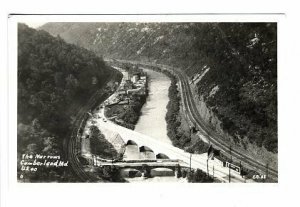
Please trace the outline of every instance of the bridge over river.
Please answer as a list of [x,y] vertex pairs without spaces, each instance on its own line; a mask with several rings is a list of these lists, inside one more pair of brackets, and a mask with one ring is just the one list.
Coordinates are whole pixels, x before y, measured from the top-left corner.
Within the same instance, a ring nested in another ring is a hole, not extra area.
[[[158,159],[180,160],[180,165],[188,167],[189,166],[194,169],[198,168],[207,173],[207,170],[210,175],[214,174],[214,177],[223,182],[228,182],[229,170],[228,168],[223,166],[223,164],[216,159],[212,160],[208,159],[207,152],[199,155],[193,154],[188,153],[183,150],[173,146],[173,145],[163,142],[159,141],[154,138],[137,132],[118,125],[109,120],[106,119],[104,115],[104,108],[100,108],[94,117],[92,121],[95,126],[102,130],[108,130],[118,134],[118,137],[122,139],[125,144],[126,142],[126,149],[124,155],[124,161],[128,160],[151,160]],[[252,182],[252,180],[246,180],[240,175],[232,170],[231,171],[231,182]],[[118,163],[119,165],[123,165],[127,167],[137,165],[141,166],[141,165],[146,163],[140,162],[139,164],[129,163]],[[167,166],[167,163],[163,163],[156,164],[160,167]],[[147,164],[151,163],[151,166],[155,164],[148,161]],[[109,164],[117,164],[117,163],[106,163]]]
[[[228,182],[229,168],[223,166],[223,163],[222,163],[216,159],[212,160],[208,159],[207,153],[200,154],[191,154],[183,150],[173,146],[171,143],[159,141],[160,139],[155,138],[146,135],[126,128],[118,125],[111,121],[106,118],[104,112],[105,106],[103,107],[99,107],[98,111],[95,111],[89,122],[98,127],[102,131],[108,131],[114,133],[118,139],[122,139],[123,145],[125,144],[125,151],[123,159],[124,161],[129,160],[151,160],[158,159],[180,160],[181,166],[189,166],[194,169],[198,168],[207,173],[211,175],[214,174],[214,177],[223,182]],[[231,182],[253,182],[253,180],[246,180],[238,173],[231,170]],[[81,143],[81,153],[85,156],[89,156],[90,154],[89,150],[86,150],[86,146],[89,146],[88,139],[85,139],[86,144]],[[162,166],[167,163],[160,163]],[[115,96],[113,94],[111,97]]]

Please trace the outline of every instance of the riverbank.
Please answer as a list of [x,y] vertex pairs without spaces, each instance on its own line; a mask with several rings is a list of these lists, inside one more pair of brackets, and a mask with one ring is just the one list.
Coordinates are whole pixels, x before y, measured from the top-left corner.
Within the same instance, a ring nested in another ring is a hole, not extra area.
[[[165,112],[164,122],[166,127],[167,136],[173,146],[183,149],[188,152],[200,154],[204,152],[207,152],[209,145],[201,140],[197,135],[195,129],[191,131],[191,125],[185,116],[184,112],[185,113],[180,93],[180,86],[177,75],[169,70],[165,70],[159,66],[153,65],[145,65],[138,63],[135,64],[127,62],[125,63],[115,61],[114,63],[123,68],[128,67],[134,67],[135,65],[141,68],[150,70],[159,74],[165,76],[170,80],[170,84],[166,94],[168,101],[166,105]],[[153,120],[149,120],[151,121],[146,124],[151,128],[149,125],[153,125]],[[161,126],[157,128],[162,128]],[[156,129],[152,129],[155,131]]]
[[119,68],[123,74],[123,78],[119,88],[115,93],[113,97],[112,97],[104,103],[105,107],[105,116],[109,119],[115,123],[119,125],[134,130],[135,126],[138,121],[141,114],[141,109],[146,101],[148,94],[148,81],[147,74],[141,70],[139,70],[133,67],[129,68],[124,69]]

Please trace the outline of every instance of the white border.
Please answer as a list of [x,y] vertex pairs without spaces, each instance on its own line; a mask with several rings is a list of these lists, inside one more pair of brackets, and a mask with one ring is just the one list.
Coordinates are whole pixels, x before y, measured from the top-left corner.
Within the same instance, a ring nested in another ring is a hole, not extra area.
[[[267,190],[269,195],[273,195],[274,200],[279,197],[284,190],[279,188],[279,184],[190,184],[167,184],[163,183],[157,184],[152,183],[142,184],[20,184],[16,183],[16,109],[16,95],[17,89],[16,80],[17,58],[16,26],[17,22],[40,21],[45,22],[49,21],[98,22],[128,22],[132,21],[147,22],[157,22],[161,21],[174,22],[210,22],[214,21],[231,22],[278,22],[278,63],[279,87],[287,75],[283,69],[287,56],[284,36],[286,37],[284,24],[285,20],[285,16],[271,15],[216,15],[218,16],[205,15],[169,16],[171,15],[139,16],[75,16],[71,16],[14,16],[10,18],[9,23],[9,95],[9,111],[10,115],[9,124],[9,161],[3,165],[8,167],[9,182],[6,200],[9,201],[9,206],[17,206],[21,205],[26,206],[51,206],[61,204],[57,201],[64,201],[66,206],[70,202],[70,206],[97,205],[103,203],[112,203],[117,205],[132,204],[131,202],[141,205],[140,202],[147,206],[152,201],[151,196],[155,198],[161,198],[150,206],[172,205],[181,206],[185,205],[189,198],[200,199],[198,203],[188,205],[200,205],[200,200],[202,205],[213,205],[232,206],[239,203],[245,206],[257,206],[257,201],[264,201]],[[280,140],[279,169],[279,182],[286,184],[288,178],[285,170],[281,169],[285,165],[281,154],[289,154],[286,143]],[[285,93],[286,89],[279,88],[279,96]],[[138,199],[130,202],[127,196],[133,196]],[[284,114],[285,109],[279,108],[279,115]],[[39,202],[28,202],[29,198],[34,199]],[[231,194],[238,191],[242,192],[235,196]],[[50,199],[53,195],[53,200],[43,200],[46,198]],[[279,124],[285,125],[279,119]],[[281,138],[282,133],[280,129],[279,136]],[[184,196],[185,199],[179,199]],[[28,201],[23,204],[22,201]]]
[[277,22],[280,16],[283,18],[284,14],[276,14],[220,14],[164,14],[140,15],[136,14],[120,15],[116,14],[116,15],[61,15],[27,15],[13,16],[13,21],[26,22],[31,22],[29,21],[38,22]]

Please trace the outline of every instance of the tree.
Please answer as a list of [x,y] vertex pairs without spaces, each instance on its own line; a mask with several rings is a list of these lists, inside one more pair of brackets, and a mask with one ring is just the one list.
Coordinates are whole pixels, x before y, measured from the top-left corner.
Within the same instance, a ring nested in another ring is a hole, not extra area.
[[[71,136],[72,118],[95,92],[103,87],[104,79],[114,72],[107,69],[102,59],[85,49],[66,43],[60,38],[56,38],[42,30],[38,31],[30,28],[23,24],[19,24],[18,27],[18,160],[23,153],[43,153],[63,156],[63,144],[65,139]],[[29,178],[33,181],[44,181],[49,178],[56,179],[60,176],[50,176],[50,170],[47,168],[43,171],[39,169],[39,174]],[[60,169],[53,169],[57,175],[64,175],[64,179],[71,179],[72,173],[69,168]],[[91,81],[84,80],[84,77],[94,77],[98,80],[96,84],[92,84]]]

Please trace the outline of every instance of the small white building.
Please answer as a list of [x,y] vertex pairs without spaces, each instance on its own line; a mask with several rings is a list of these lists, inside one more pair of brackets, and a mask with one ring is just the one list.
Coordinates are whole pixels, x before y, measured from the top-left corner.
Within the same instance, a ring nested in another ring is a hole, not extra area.
[[134,83],[136,83],[139,79],[138,75],[134,75],[133,77],[132,75],[131,81]]
[[128,72],[123,72],[124,78],[126,80],[130,80],[130,76]]

